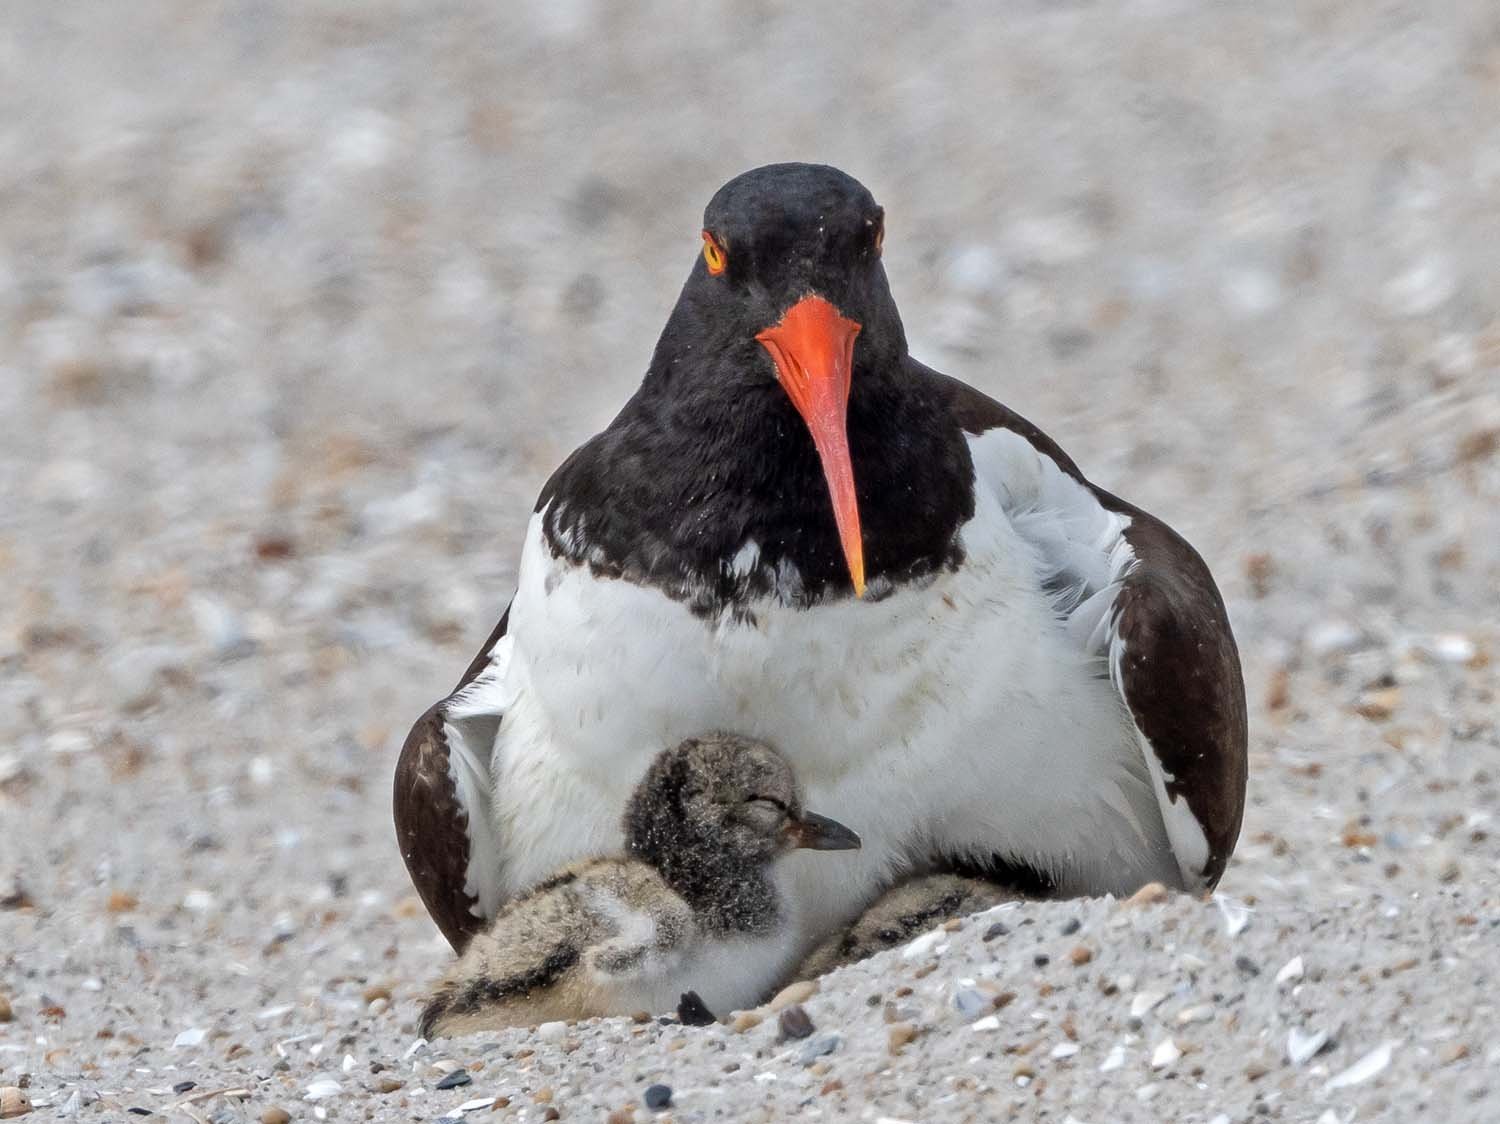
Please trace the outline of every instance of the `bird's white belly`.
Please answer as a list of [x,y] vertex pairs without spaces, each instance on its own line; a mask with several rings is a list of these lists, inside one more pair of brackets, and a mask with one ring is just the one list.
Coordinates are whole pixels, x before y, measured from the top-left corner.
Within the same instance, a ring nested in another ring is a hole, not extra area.
[[744,971],[769,982],[814,941],[861,910],[892,877],[942,851],[1015,857],[1054,874],[1064,892],[1127,891],[1150,879],[1175,880],[1175,868],[1132,724],[1097,659],[1088,659],[1066,635],[1040,586],[1032,551],[983,498],[963,534],[965,563],[923,585],[903,588],[878,601],[837,601],[802,610],[770,602],[754,606],[754,623],[704,619],[658,591],[622,580],[607,580],[550,556],[535,518],[529,531],[510,621],[508,660],[495,700],[504,712],[492,762],[494,830],[501,857],[501,895],[511,894],[581,857],[619,851],[623,805],[655,753],[687,736],[721,728],[766,740],[790,759],[806,792],[806,806],[854,827],[865,843],[858,852],[792,854],[779,868],[796,929],[779,962]]

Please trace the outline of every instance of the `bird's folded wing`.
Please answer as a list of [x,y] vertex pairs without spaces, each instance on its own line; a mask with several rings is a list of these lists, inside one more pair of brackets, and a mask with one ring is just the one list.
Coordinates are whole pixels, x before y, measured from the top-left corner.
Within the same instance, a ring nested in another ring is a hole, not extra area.
[[1244,687],[1237,649],[1222,598],[1204,561],[1186,541],[1158,519],[1090,483],[1062,449],[1030,422],[959,381],[926,370],[938,393],[948,394],[956,420],[970,436],[977,482],[993,488],[1017,532],[1035,545],[1051,572],[1044,576],[1068,631],[1090,655],[1095,655],[1128,707],[1185,888],[1207,890],[1216,885],[1239,834],[1246,786],[1247,728]]
[[492,834],[490,807],[493,797],[490,764],[495,738],[504,713],[503,682],[510,651],[508,610],[453,692],[427,710],[414,725],[403,746],[395,772],[393,810],[399,846],[414,886],[432,917],[454,948],[460,952],[499,907],[500,856]]

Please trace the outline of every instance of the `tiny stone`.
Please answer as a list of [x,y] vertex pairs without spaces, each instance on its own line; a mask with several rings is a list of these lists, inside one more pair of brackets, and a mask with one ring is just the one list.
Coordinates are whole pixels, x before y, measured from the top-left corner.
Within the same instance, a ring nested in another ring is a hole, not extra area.
[[548,1104],[553,1101],[555,1094],[554,1089],[548,1085],[537,1090],[533,1095],[534,1102],[541,1104]]
[[1248,977],[1254,977],[1260,975],[1260,968],[1251,958],[1243,954],[1237,956],[1234,963],[1237,969],[1244,975]]
[[838,1033],[828,1033],[819,1035],[808,1040],[803,1046],[798,1055],[798,1061],[805,1066],[810,1065],[819,1058],[832,1053],[840,1046],[842,1039]]
[[472,1081],[470,1074],[464,1069],[459,1068],[439,1079],[434,1088],[440,1090],[445,1090],[469,1085]]
[[633,1107],[623,1107],[611,1111],[606,1119],[606,1124],[634,1124],[636,1117]]
[[7,1023],[13,1020],[14,1016],[13,1009],[10,1000],[4,995],[0,993],[0,1023]]
[[739,1011],[734,1017],[730,1024],[731,1031],[735,1033],[743,1033],[761,1024],[764,1017],[760,1010]]
[[984,1014],[992,1012],[995,1008],[994,998],[972,989],[965,988],[956,992],[953,1001],[955,1007],[964,1018],[972,1020]]
[[1156,1046],[1153,1052],[1151,1060],[1151,1068],[1156,1069],[1165,1068],[1173,1064],[1181,1058],[1183,1052],[1169,1036]]
[[820,1095],[825,1096],[844,1089],[844,1083],[839,1078],[831,1078],[824,1083],[820,1089]]
[[289,1124],[291,1117],[287,1111],[279,1107],[271,1107],[264,1110],[260,1117],[261,1124]]
[[792,983],[783,988],[771,1001],[769,1005],[773,1012],[778,1012],[794,1004],[803,1003],[819,990],[819,982],[805,980]]
[[683,1025],[698,1027],[711,1025],[718,1020],[695,991],[689,991],[682,994],[677,1010],[678,1017]]
[[26,1094],[21,1088],[14,1086],[0,1087],[0,1119],[9,1119],[21,1116],[30,1112],[32,1106]]
[[1294,957],[1285,964],[1276,974],[1275,981],[1278,985],[1287,982],[1301,979],[1304,973],[1304,964],[1303,959],[1300,955]]
[[1038,953],[1033,957],[1033,961],[1036,967],[1040,968],[1045,967],[1050,963],[1050,957],[1046,954]]
[[1093,953],[1091,949],[1086,946],[1081,945],[1076,947],[1070,952],[1069,957],[1072,964],[1076,967],[1080,967],[1086,965],[1093,959]]
[[405,1081],[389,1076],[380,1076],[375,1083],[375,1088],[378,1093],[385,1094],[389,1094],[404,1088]]
[[636,1011],[630,1017],[632,1022],[638,1025],[642,1025],[652,1022],[652,1015],[646,1011]]
[[669,1086],[662,1084],[652,1084],[645,1089],[643,1096],[644,1102],[647,1108],[654,1110],[660,1110],[671,1106],[672,1100],[672,1090]]
[[190,1081],[184,1081],[176,1083],[172,1087],[172,1093],[179,1095],[190,1091],[196,1087],[196,1082]]
[[561,1112],[555,1106],[550,1106],[543,1112],[542,1119],[545,1121],[555,1121],[561,1119]]
[[1000,1021],[996,1015],[991,1015],[980,1019],[971,1024],[971,1030],[978,1032],[986,1032],[998,1030],[1000,1026]]
[[1063,926],[1061,930],[1061,935],[1066,936],[1070,936],[1078,932],[1081,928],[1081,921],[1075,917],[1068,920]]
[[1161,882],[1151,882],[1142,886],[1123,903],[1132,906],[1141,906],[1158,904],[1167,900],[1168,890]]
[[813,1033],[815,1026],[802,1004],[794,1004],[783,1009],[779,1016],[779,1028],[783,1037],[789,1039],[805,1039]]
[[888,1052],[893,1055],[901,1053],[905,1046],[915,1039],[918,1033],[917,1028],[910,1022],[898,1022],[890,1026],[888,1030]]
[[1447,1065],[1455,1063],[1468,1057],[1470,1053],[1470,1047],[1465,1042],[1452,1042],[1445,1045],[1439,1052],[1438,1056],[1441,1064]]
[[988,927],[982,937],[983,942],[988,942],[997,938],[1008,935],[1010,931],[1008,927],[1002,922],[995,922]]
[[537,1026],[534,1032],[536,1037],[543,1041],[550,1042],[560,1042],[567,1034],[567,1024],[562,1021],[548,1021]]

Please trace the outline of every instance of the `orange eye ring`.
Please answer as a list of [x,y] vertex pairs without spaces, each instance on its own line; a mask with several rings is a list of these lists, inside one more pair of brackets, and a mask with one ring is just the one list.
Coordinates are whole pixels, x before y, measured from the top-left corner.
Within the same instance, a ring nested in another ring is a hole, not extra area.
[[704,244],[703,251],[703,256],[708,272],[714,276],[721,275],[727,267],[727,254],[711,234],[706,230],[701,233]]

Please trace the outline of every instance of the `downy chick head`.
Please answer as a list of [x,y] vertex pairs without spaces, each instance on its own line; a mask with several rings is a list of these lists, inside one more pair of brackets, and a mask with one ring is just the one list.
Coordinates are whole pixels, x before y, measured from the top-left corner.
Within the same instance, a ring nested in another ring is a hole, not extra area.
[[624,824],[628,850],[637,857],[659,866],[677,866],[685,860],[717,867],[766,865],[790,849],[842,850],[859,848],[859,836],[843,825],[804,808],[801,791],[789,763],[767,744],[734,734],[714,733],[686,740],[658,755],[629,801]]

